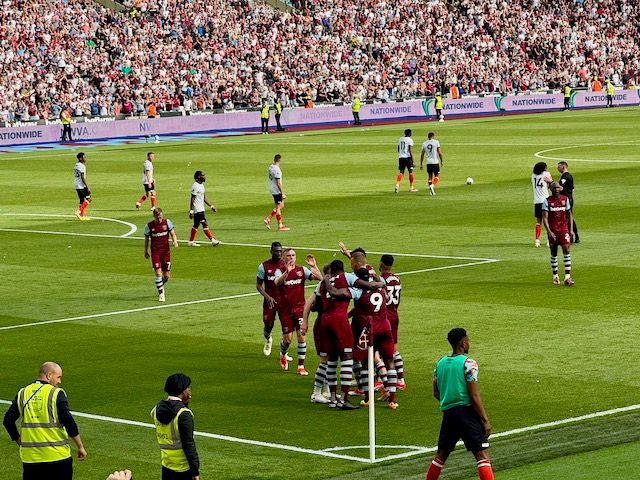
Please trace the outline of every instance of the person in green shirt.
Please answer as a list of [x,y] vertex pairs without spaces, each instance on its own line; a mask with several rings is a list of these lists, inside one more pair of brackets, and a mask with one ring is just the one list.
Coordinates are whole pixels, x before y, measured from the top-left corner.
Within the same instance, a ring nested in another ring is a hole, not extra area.
[[436,364],[433,382],[433,395],[439,402],[443,416],[438,443],[438,450],[427,471],[426,480],[437,480],[447,459],[461,438],[467,450],[472,452],[477,460],[478,474],[480,480],[494,480],[491,464],[486,451],[489,446],[488,439],[491,432],[491,426],[478,390],[478,365],[474,360],[468,357],[469,341],[466,330],[462,328],[455,328],[448,332],[447,338],[453,350],[451,354],[443,357]]

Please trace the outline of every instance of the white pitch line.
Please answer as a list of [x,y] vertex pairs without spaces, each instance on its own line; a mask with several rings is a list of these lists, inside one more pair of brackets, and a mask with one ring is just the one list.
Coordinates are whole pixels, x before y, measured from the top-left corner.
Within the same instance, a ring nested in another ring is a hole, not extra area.
[[[137,231],[137,226],[132,223],[117,219],[102,217],[89,217],[93,220],[98,220],[112,222],[122,224],[129,227],[129,231],[123,235],[115,236],[114,237],[122,238],[126,238],[133,234]],[[58,214],[32,213],[0,213],[0,215],[5,216],[17,216],[22,217],[26,216],[33,217],[41,217],[64,218],[76,218],[76,215]],[[36,231],[32,231],[29,233],[33,233]]]
[[0,331],[9,330],[49,324],[64,323],[74,321],[97,318],[122,315],[139,312],[155,310],[178,307],[182,306],[200,304],[247,297],[261,295],[257,292],[247,293],[218,297],[189,301],[180,302],[171,304],[155,305],[153,306],[99,313],[59,319],[4,326],[0,327]]
[[635,164],[640,163],[639,160],[602,159],[586,159],[574,158],[554,157],[545,155],[546,153],[575,148],[596,146],[629,145],[634,146],[638,144],[634,142],[621,142],[617,143],[588,144],[582,145],[571,145],[546,149],[534,153],[534,157],[547,160],[576,162],[593,163],[628,163]]
[[[261,447],[291,451],[364,463],[371,463],[368,458],[358,457],[333,453],[337,451],[369,448],[369,446],[359,446],[333,447],[321,450],[315,450],[289,445],[261,441],[205,432],[196,431],[193,435],[236,443],[247,444]],[[491,438],[501,438],[515,435],[573,423],[577,423],[587,420],[640,410],[640,404],[626,406],[597,412],[529,426],[492,434]],[[404,448],[411,449],[411,451],[403,453],[376,458],[373,463],[385,462],[390,460],[410,457],[436,451],[438,447],[423,447],[412,445],[402,446],[394,445],[390,446],[382,445],[375,446],[381,449]],[[71,412],[75,416],[112,423],[144,427],[149,428],[155,428],[154,424],[119,418],[80,412]],[[11,401],[0,399],[0,404],[11,405]]]
[[[196,436],[226,441],[236,443],[246,444],[255,446],[289,451],[339,459],[354,461],[362,463],[369,463],[369,460],[365,458],[346,455],[304,448],[290,445],[267,442],[224,435],[207,432],[195,431],[194,434]],[[120,424],[142,427],[151,429],[155,429],[155,425],[149,423],[101,415],[72,411],[73,416],[106,422]],[[9,405],[13,402],[5,400],[0,400],[0,403]]]
[[[26,229],[4,228],[0,228],[0,231],[56,235],[63,235],[83,237],[112,238],[124,238],[138,240],[143,240],[144,237],[101,234],[96,234],[69,232],[50,231]],[[401,257],[427,258],[440,259],[465,260],[469,260],[480,263],[488,263],[499,262],[500,259],[453,256],[406,253],[400,253],[376,251],[368,251],[367,254],[389,254]],[[220,245],[227,246],[234,246],[260,248],[270,248],[271,244],[257,244],[249,243],[227,242],[222,241]],[[292,246],[292,248],[300,250],[306,250],[330,252],[336,253],[339,250],[334,248],[299,246]],[[196,242],[194,243],[206,245],[209,242]],[[187,240],[180,240],[179,243],[187,243]]]

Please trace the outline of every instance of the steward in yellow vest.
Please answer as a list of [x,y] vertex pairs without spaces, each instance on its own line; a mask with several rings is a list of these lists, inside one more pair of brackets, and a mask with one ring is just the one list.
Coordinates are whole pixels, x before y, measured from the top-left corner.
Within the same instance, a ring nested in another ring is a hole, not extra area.
[[261,132],[264,136],[268,134],[269,113],[269,106],[266,100],[264,100],[262,104],[260,112],[261,124]]
[[280,120],[283,109],[280,99],[276,99],[275,103],[274,104],[275,114],[275,118],[277,127],[277,131],[285,131],[280,122]]
[[435,94],[435,104],[436,116],[439,121],[443,122],[444,120],[444,116],[442,113],[443,106],[443,102],[442,95],[440,91],[436,91]]
[[613,100],[614,88],[610,80],[606,78],[605,85],[607,100],[607,105],[606,103],[607,108],[613,107]]
[[[69,438],[76,444],[79,460],[84,460],[87,454],[78,431],[78,428],[69,410],[66,394],[59,386],[61,382],[62,368],[54,362],[47,362],[41,366],[38,379],[20,390],[5,415],[3,423],[10,436],[20,447],[20,456],[23,463],[23,480],[72,480],[72,459]],[[16,422],[21,416],[20,431],[16,428]]]
[[354,119],[354,125],[361,125],[359,114],[361,106],[361,101],[358,95],[354,95],[352,105],[352,112]]
[[570,108],[570,102],[572,90],[570,85],[566,83],[563,89],[564,101],[564,110],[569,110]]
[[152,409],[151,414],[156,430],[156,437],[161,450],[162,480],[199,480],[199,459],[194,439],[194,422],[192,413],[187,406],[191,396],[191,378],[181,373],[171,375],[167,378],[164,389],[168,395],[167,399],[161,401]]

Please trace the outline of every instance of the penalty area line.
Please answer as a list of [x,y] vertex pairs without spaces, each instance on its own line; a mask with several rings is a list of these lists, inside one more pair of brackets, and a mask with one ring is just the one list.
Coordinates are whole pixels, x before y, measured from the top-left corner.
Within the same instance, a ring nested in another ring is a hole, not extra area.
[[[105,217],[91,217],[91,219],[96,220],[118,223],[129,227],[129,231],[121,235],[114,235],[113,238],[127,238],[134,234],[137,230],[137,226],[135,224],[121,220]],[[60,214],[30,213],[0,213],[2,216],[33,217],[58,218],[76,218],[76,215]],[[12,229],[0,229],[3,231],[24,231],[30,233],[45,233],[44,231]],[[60,232],[45,232],[51,234],[64,234]],[[96,236],[89,234],[83,234],[87,236]]]

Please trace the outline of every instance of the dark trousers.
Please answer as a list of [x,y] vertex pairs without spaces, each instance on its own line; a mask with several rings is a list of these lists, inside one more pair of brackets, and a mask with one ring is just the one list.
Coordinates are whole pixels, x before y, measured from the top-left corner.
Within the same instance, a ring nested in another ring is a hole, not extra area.
[[71,136],[72,132],[70,124],[63,124],[62,138],[60,139],[64,142],[67,137],[69,141],[73,141]]
[[564,97],[564,110],[569,110],[570,108],[570,97]]
[[30,463],[23,463],[23,480],[71,480],[73,475],[72,472],[72,458],[70,457],[67,459],[54,462]]
[[277,127],[277,131],[284,131],[284,129],[281,125],[280,121],[281,115],[280,113],[276,113],[275,116],[276,123]]
[[163,466],[162,469],[162,473],[161,480],[192,480],[192,476],[189,470],[182,472],[176,472]]
[[261,132],[268,132],[268,127],[269,119],[267,118],[261,118]]
[[359,115],[359,112],[352,112],[353,114],[354,120],[354,124],[356,125],[360,125],[361,123]]

